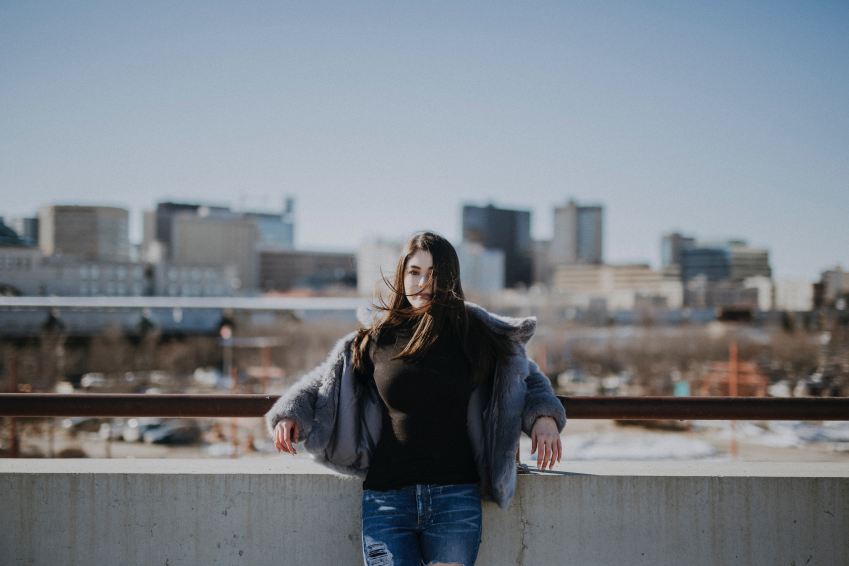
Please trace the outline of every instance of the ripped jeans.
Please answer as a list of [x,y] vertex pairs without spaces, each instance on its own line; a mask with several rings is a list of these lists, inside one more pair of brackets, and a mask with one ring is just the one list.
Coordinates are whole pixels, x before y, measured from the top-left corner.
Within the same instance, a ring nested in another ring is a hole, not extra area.
[[472,566],[476,559],[481,539],[482,518],[480,493],[478,484],[457,484],[449,485],[417,484],[390,491],[364,490],[362,505],[362,536],[364,565],[369,566],[417,566],[434,563],[453,563]]

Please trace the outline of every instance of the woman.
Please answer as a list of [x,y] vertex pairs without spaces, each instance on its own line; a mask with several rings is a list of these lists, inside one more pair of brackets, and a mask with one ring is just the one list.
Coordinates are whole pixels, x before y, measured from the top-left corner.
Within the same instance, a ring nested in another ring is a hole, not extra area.
[[539,469],[552,468],[561,458],[560,432],[565,424],[565,413],[548,380],[526,356],[524,346],[535,330],[535,319],[510,319],[496,316],[464,300],[456,251],[447,240],[428,231],[414,235],[407,243],[398,262],[393,283],[388,283],[393,293],[379,320],[341,339],[324,364],[302,378],[277,401],[265,417],[278,450],[292,454],[300,437],[316,460],[336,470],[363,477],[362,539],[364,564],[474,564],[481,536],[481,498],[491,499],[506,508],[515,491],[517,450],[521,431],[530,434]]

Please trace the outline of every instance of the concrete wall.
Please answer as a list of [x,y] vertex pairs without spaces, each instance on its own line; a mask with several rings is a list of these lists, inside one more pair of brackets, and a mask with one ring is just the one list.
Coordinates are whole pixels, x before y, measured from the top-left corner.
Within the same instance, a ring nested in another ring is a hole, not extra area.
[[[360,564],[360,481],[329,474],[308,461],[280,457],[231,460],[0,460],[0,563],[5,565],[178,564],[313,564],[338,566]],[[688,564],[815,565],[849,564],[849,470],[844,464],[742,464],[731,462],[689,463],[590,463],[561,465],[567,472],[520,476],[517,494],[508,510],[501,510],[491,503],[484,504],[484,535],[478,564],[494,565],[617,564],[640,565]]]

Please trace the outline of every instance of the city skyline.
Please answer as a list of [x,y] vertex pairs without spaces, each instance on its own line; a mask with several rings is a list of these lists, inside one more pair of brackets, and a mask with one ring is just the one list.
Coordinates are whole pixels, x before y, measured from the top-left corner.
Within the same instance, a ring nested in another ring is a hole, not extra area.
[[[295,249],[302,250],[355,253],[360,246],[367,242],[383,241],[402,243],[407,235],[397,234],[392,235],[371,233],[361,239],[349,244],[317,244],[296,245]],[[693,232],[668,230],[661,237],[683,237],[691,239],[699,246],[713,247],[721,246],[730,241],[740,241],[751,247],[754,243],[742,234],[708,237]],[[658,242],[655,258],[636,258],[623,260],[603,261],[605,265],[647,264],[654,269],[663,269],[663,244],[660,238]],[[232,212],[267,214],[283,213],[285,207],[289,205],[290,197],[283,197],[283,206],[276,209],[265,205],[256,206],[232,207]],[[822,272],[834,268],[846,268],[839,261],[821,268],[816,273],[805,276],[776,277],[773,269],[773,279],[806,279],[812,282],[817,281]],[[181,205],[200,206],[220,206],[226,208],[230,205],[222,201],[215,202],[209,201],[157,201],[156,205],[168,202]],[[79,202],[66,201],[50,203],[44,207],[57,205],[74,206],[101,206],[125,208],[115,203]],[[605,203],[596,202],[592,203],[578,202],[570,199],[570,203],[582,206],[586,205],[606,211]],[[142,246],[144,240],[140,234],[137,239],[131,236],[129,244]],[[448,237],[457,245],[465,241],[461,235]],[[767,243],[761,247],[769,253],[772,263],[773,251]],[[152,211],[157,207],[153,206],[144,209],[139,214]],[[7,221],[12,217],[3,215],[3,210],[0,210],[0,217]],[[295,232],[300,223],[295,212]],[[516,207],[516,211],[527,211],[528,207]],[[471,206],[463,203],[460,209]],[[133,224],[131,211],[129,224]],[[15,215],[16,219],[27,215]],[[550,245],[552,241],[550,237],[546,242]],[[550,213],[555,214],[555,206]],[[38,217],[37,210],[33,217]],[[533,229],[533,218],[530,225]],[[490,202],[486,206],[490,206],[494,203]],[[294,203],[296,211],[298,203]],[[139,252],[144,253],[140,247]]]
[[428,227],[459,243],[462,204],[531,210],[533,239],[551,239],[554,209],[571,199],[605,206],[604,258],[607,262],[643,261],[659,266],[661,236],[674,230],[703,239],[738,237],[769,250],[776,277],[815,279],[821,271],[849,260],[849,102],[849,5],[801,5],[785,2],[761,6],[725,4],[640,8],[626,4],[595,6],[533,5],[324,6],[292,7],[261,3],[248,8],[196,3],[133,6],[0,4],[0,70],[0,191],[3,216],[33,216],[41,205],[73,202],[122,206],[130,211],[131,240],[141,240],[141,213],[161,200],[226,204],[239,208],[281,209],[284,195],[296,197],[296,243],[303,248],[353,249],[366,236],[402,237]]

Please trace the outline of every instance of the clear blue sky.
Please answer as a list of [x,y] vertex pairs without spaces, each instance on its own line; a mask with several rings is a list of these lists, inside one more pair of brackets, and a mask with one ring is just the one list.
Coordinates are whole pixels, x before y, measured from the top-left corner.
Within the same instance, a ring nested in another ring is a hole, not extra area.
[[459,236],[461,203],[490,203],[533,210],[533,237],[551,237],[552,207],[570,197],[606,205],[606,259],[658,261],[660,234],[675,228],[703,237],[738,236],[770,249],[776,275],[810,277],[839,262],[849,268],[849,2],[646,2],[501,2],[336,3],[314,2],[1,2],[0,10],[0,215],[32,214],[40,205],[57,201],[114,204],[131,208],[133,240],[140,236],[140,213],[160,199],[199,200],[235,205],[279,207],[284,193],[297,196],[299,244],[353,249],[367,235],[403,236],[418,228],[433,228],[456,240]]

